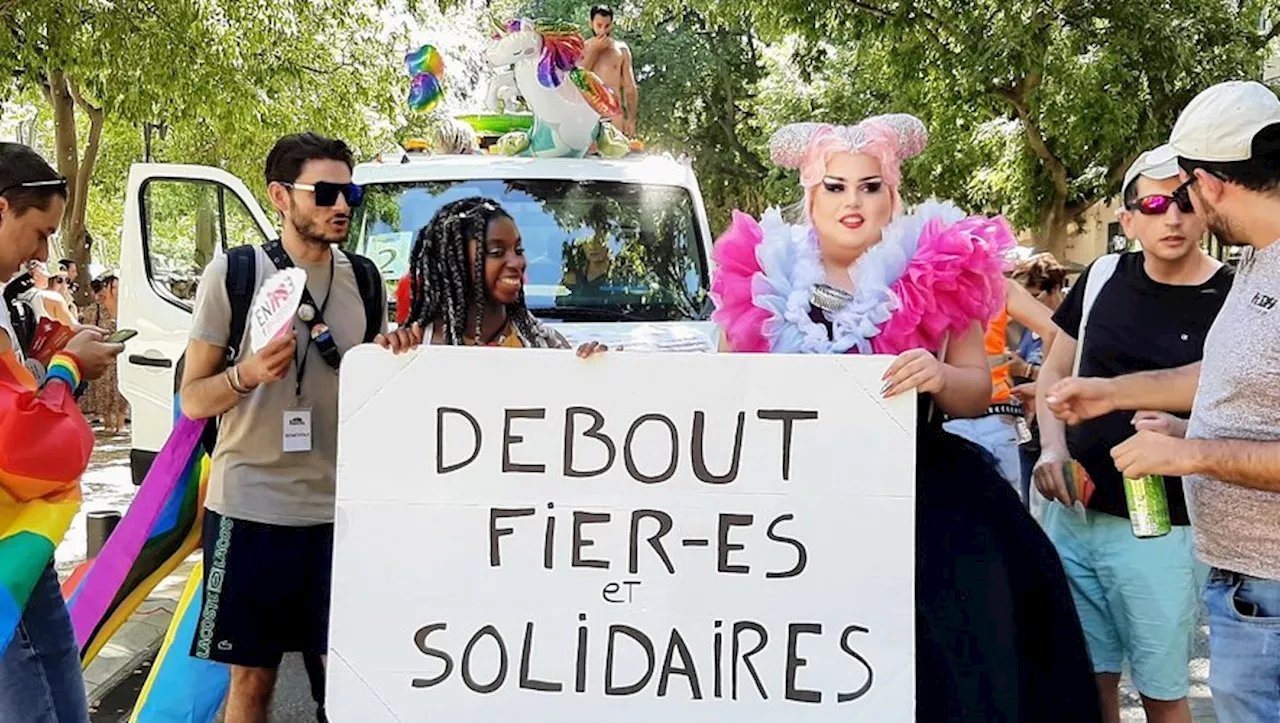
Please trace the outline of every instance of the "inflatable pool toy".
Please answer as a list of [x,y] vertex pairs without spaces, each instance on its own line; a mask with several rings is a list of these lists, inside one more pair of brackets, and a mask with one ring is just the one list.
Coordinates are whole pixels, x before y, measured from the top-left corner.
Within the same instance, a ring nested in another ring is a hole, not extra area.
[[576,67],[583,54],[584,40],[574,25],[559,23],[537,23],[527,20],[515,20],[497,26],[498,31],[486,54],[489,63],[499,74],[491,86],[489,96],[491,106],[504,108],[517,96],[525,101],[532,114],[532,127],[506,130],[494,148],[498,154],[542,157],[584,157],[594,145],[607,153],[625,155],[630,142],[601,119],[619,115],[620,105],[616,93],[594,74]]
[[529,131],[533,125],[533,115],[529,113],[486,113],[484,114],[457,115],[457,120],[468,124],[479,134],[503,135],[515,131]]

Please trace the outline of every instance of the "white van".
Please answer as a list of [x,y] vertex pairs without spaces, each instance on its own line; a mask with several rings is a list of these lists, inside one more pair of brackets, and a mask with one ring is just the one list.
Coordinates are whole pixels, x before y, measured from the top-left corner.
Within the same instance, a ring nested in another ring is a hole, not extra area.
[[[715,351],[717,334],[711,321],[709,292],[711,232],[699,187],[691,168],[668,158],[635,156],[620,160],[511,158],[482,155],[449,156],[399,151],[356,166],[353,176],[368,192],[353,221],[349,248],[373,259],[382,271],[391,304],[397,282],[405,274],[415,235],[444,203],[476,194],[497,200],[513,215],[522,235],[528,259],[526,294],[529,308],[574,341],[596,339],[617,346]],[[140,483],[171,430],[174,414],[175,366],[186,345],[197,284],[208,261],[232,246],[263,243],[278,233],[243,181],[215,167],[138,163],[130,171],[121,250],[121,291],[118,326],[138,330],[120,359],[119,385],[132,410],[131,464],[135,483]]]

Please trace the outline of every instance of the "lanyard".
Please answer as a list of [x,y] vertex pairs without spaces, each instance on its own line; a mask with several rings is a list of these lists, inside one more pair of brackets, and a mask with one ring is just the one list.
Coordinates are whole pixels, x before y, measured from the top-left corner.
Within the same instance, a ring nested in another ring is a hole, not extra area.
[[[319,335],[328,331],[322,323],[309,326],[309,337],[302,346],[302,351],[300,357],[297,361],[297,371],[295,387],[295,399],[301,399],[301,386],[312,341]],[[329,273],[325,295],[314,317],[316,319],[323,319],[323,314],[332,295],[333,278],[335,271],[333,253],[331,251]]]

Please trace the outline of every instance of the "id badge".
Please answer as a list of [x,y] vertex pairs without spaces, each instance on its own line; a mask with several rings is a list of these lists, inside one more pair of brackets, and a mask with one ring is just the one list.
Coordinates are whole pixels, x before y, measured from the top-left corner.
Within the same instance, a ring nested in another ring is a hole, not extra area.
[[1015,420],[1017,439],[1019,445],[1032,441],[1032,434],[1028,424],[1025,418],[1018,416]]
[[310,452],[312,448],[312,426],[311,407],[299,405],[294,408],[286,410],[283,415],[283,451],[287,453],[300,452]]

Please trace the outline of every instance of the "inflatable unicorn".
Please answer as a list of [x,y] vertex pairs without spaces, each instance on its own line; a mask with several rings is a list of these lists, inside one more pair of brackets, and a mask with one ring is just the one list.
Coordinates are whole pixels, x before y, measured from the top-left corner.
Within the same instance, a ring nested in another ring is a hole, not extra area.
[[508,95],[511,81],[535,118],[529,131],[516,131],[503,136],[496,146],[501,154],[546,157],[583,157],[595,143],[602,155],[625,155],[629,150],[628,140],[616,128],[600,119],[619,115],[620,107],[616,94],[593,73],[576,67],[584,51],[583,37],[573,26],[566,24],[536,24],[528,20],[515,20],[501,26],[487,52],[488,61],[499,73],[497,85],[504,89],[498,93],[491,93],[491,98]]

